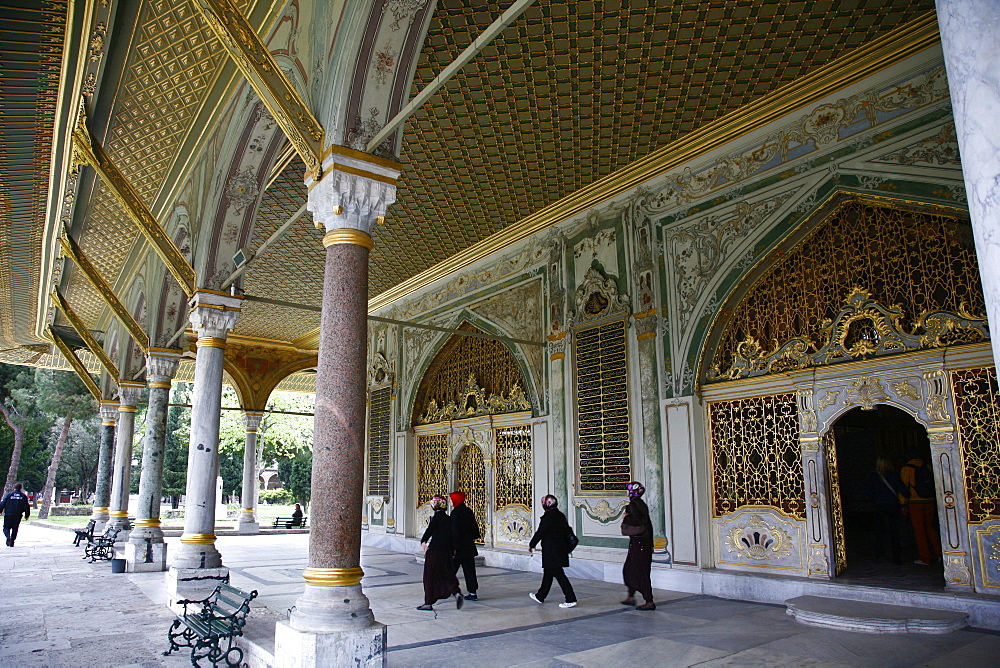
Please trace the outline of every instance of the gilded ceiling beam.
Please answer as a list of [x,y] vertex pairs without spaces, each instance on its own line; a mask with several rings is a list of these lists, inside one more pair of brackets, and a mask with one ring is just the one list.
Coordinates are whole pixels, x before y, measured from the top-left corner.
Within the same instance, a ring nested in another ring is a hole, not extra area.
[[318,178],[324,146],[324,131],[321,125],[275,61],[269,50],[232,0],[195,0],[194,4],[251,86],[256,92],[306,165],[307,172]]
[[58,238],[63,249],[64,255],[72,260],[108,306],[115,314],[119,320],[145,354],[149,347],[149,338],[135,319],[118,298],[110,286],[103,278],[78,245],[67,232]]
[[51,325],[48,325],[47,331],[53,342],[76,373],[80,379],[94,397],[96,401],[100,402],[103,398],[99,387],[82,362],[75,353],[65,341]]
[[104,349],[59,292],[55,290],[52,294],[52,298],[57,308],[61,311],[90,350],[97,358],[102,367],[117,385],[119,381],[119,371]]
[[104,184],[121,205],[160,258],[188,297],[193,297],[196,279],[195,271],[154,216],[137,192],[118,169],[100,144],[92,137],[87,126],[82,102],[77,124],[73,134],[73,165],[86,164],[95,169]]

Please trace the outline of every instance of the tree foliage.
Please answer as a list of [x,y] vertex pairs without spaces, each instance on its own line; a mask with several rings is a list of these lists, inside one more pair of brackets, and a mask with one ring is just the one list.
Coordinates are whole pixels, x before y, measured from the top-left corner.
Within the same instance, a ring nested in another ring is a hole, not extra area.
[[[38,490],[41,486],[37,481],[34,459],[38,458],[39,438],[48,428],[51,420],[37,408],[37,393],[34,387],[34,369],[5,364],[0,364],[0,411],[4,419],[0,431],[7,431],[10,435],[10,447],[1,453],[2,461],[6,464],[7,472],[3,493],[9,492],[17,480],[23,480],[27,489]],[[30,464],[30,468],[25,468],[25,464]]]
[[284,488],[291,494],[293,501],[304,504],[308,504],[311,498],[312,451],[308,450],[291,460],[286,459],[278,462],[278,468],[279,476],[284,483]]

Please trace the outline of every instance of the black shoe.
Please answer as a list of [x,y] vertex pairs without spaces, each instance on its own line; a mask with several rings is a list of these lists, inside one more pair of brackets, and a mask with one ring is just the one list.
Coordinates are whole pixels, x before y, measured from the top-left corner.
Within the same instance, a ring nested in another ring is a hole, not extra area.
[[465,600],[472,601],[479,601],[478,597],[476,593],[470,593],[464,596]]
[[433,611],[433,606],[429,604],[426,604],[419,606],[415,609],[425,611]]

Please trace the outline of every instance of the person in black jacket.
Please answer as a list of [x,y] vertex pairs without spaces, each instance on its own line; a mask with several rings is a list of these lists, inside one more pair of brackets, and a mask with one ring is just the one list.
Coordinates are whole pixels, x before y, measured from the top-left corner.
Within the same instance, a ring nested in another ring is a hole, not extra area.
[[435,602],[442,599],[454,596],[458,610],[463,607],[464,600],[460,592],[459,584],[451,565],[453,552],[451,530],[451,521],[446,511],[448,499],[436,494],[430,501],[434,513],[421,540],[421,545],[426,550],[423,574],[424,596],[424,604],[416,608],[420,610],[431,611]]
[[454,551],[453,570],[456,575],[460,567],[462,567],[468,593],[464,598],[468,600],[477,601],[478,583],[475,564],[475,558],[478,553],[475,542],[482,536],[473,511],[465,504],[466,494],[460,491],[456,491],[449,494],[453,508],[451,513],[452,531],[452,539]]
[[30,507],[27,495],[23,492],[21,483],[16,483],[12,491],[5,496],[0,503],[0,509],[4,514],[4,520],[3,531],[6,538],[6,544],[9,548],[14,546],[22,516],[26,521],[30,516]]
[[541,541],[542,553],[543,579],[537,594],[533,592],[528,595],[538,603],[543,603],[550,590],[553,578],[557,580],[565,597],[565,602],[558,605],[562,608],[574,607],[577,603],[577,598],[570,582],[563,569],[569,565],[569,552],[567,538],[569,527],[566,517],[557,507],[557,499],[551,495],[546,495],[542,500],[542,505],[545,510],[538,527],[529,544],[529,552],[533,553],[535,546]]
[[653,546],[653,528],[648,507],[641,497],[646,490],[640,483],[633,481],[626,485],[630,501],[626,509],[622,527],[622,535],[629,535],[629,546],[626,560],[623,567],[623,579],[627,589],[627,596],[621,603],[625,605],[636,606],[635,594],[638,590],[643,596],[645,603],[637,607],[638,610],[655,610],[651,582],[651,569]]

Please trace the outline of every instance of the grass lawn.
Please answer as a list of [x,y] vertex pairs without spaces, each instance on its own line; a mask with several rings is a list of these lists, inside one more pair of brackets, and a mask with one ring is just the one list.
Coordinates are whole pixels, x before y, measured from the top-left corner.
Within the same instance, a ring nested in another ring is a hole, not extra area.
[[[50,515],[45,521],[55,524],[73,527],[85,527],[90,518],[90,515],[70,516],[54,516]],[[33,514],[29,522],[37,519],[37,517]]]

